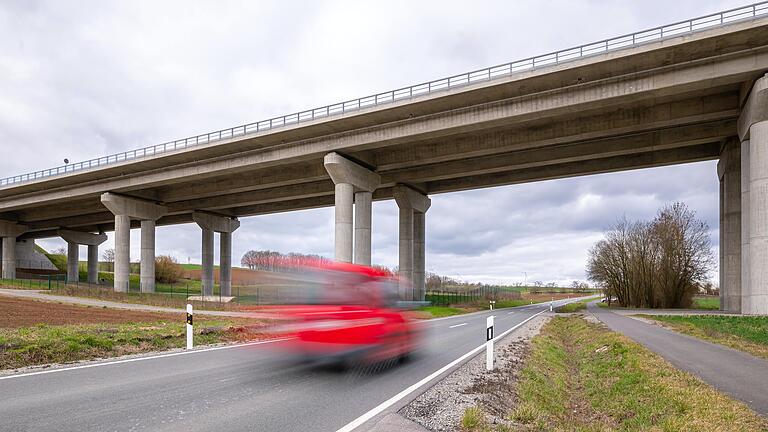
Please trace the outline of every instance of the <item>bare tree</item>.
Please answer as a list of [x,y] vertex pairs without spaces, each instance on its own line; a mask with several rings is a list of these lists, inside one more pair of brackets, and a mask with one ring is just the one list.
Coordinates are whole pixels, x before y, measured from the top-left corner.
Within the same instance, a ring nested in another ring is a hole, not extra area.
[[693,295],[706,280],[714,262],[711,250],[708,225],[697,219],[694,212],[681,203],[674,203],[661,209],[655,219],[649,222],[630,222],[623,218],[607,231],[605,237],[591,248],[587,271],[588,277],[602,287],[609,299],[615,296],[624,306],[659,308],[689,306]]
[[112,272],[114,271],[115,251],[113,248],[105,249],[102,255],[102,259],[106,262],[108,267],[108,271]]

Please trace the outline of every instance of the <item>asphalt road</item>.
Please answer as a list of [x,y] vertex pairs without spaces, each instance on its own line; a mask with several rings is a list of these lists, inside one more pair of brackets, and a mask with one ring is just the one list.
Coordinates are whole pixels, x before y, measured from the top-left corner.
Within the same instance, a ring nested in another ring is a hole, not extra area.
[[[484,343],[486,316],[496,315],[496,336],[549,307],[542,304],[426,321],[423,347],[411,361],[375,373],[343,372],[288,363],[265,344],[189,353],[76,369],[66,369],[50,373],[0,379],[0,431],[205,431],[209,430],[244,431],[336,431],[375,408]],[[434,379],[393,404],[380,415],[398,409],[427,388]]]

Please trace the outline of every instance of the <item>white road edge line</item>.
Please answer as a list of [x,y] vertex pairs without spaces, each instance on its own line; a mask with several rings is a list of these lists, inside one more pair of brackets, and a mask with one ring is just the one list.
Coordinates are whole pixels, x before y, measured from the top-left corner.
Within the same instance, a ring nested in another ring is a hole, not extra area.
[[[354,420],[336,431],[337,432],[350,432],[352,431],[407,396],[463,361],[473,356],[486,347],[486,342],[468,352],[419,381]],[[548,310],[544,310],[529,317],[520,323],[502,333],[496,337],[500,339],[537,316]]]
[[191,354],[228,349],[249,346],[265,344],[288,340],[292,338],[277,339],[236,344],[195,350],[185,351],[142,357],[138,357],[120,360],[88,364],[77,366],[64,368],[54,369],[4,376],[0,376],[0,380],[25,377],[52,373],[83,369],[104,366],[127,363],[155,359]]
[[467,325],[466,321],[465,323],[458,324],[449,326],[449,328],[455,328]]

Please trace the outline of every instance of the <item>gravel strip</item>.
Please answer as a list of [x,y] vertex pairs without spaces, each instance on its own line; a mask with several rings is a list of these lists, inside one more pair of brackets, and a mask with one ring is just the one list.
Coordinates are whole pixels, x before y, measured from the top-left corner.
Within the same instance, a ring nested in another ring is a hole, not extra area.
[[485,351],[478,355],[429,389],[400,410],[400,414],[432,431],[460,431],[461,420],[467,407],[481,406],[486,414],[488,424],[506,423],[505,416],[514,408],[515,400],[513,387],[528,351],[531,338],[539,333],[542,326],[551,318],[551,314],[541,314],[501,340],[495,341],[495,370],[489,374],[485,369]]

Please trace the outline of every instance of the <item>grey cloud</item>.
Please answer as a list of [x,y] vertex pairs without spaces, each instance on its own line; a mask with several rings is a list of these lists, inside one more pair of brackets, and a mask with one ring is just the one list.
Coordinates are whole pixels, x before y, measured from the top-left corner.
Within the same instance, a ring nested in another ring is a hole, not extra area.
[[[332,1],[324,2],[191,2],[13,1],[0,4],[0,152],[0,172],[9,175],[59,165],[64,157],[81,160],[222,128],[563,48],[740,5],[741,1],[618,2],[524,1],[488,1],[470,5],[461,1],[418,2],[398,1],[385,2]],[[521,280],[523,272],[542,280],[582,278],[586,250],[617,217],[650,218],[663,203],[679,200],[689,203],[713,228],[713,244],[717,241],[717,182],[712,162],[432,196],[434,205],[427,215],[428,267],[434,271],[491,281]],[[333,255],[333,209],[319,209],[302,212],[246,218],[235,237],[235,256],[254,248]],[[374,203],[373,260],[379,264],[397,265],[397,209],[391,201]],[[200,236],[195,225],[164,227],[158,230],[158,251],[199,262]],[[59,239],[41,241],[47,248],[62,245]],[[138,232],[133,232],[134,258],[138,257]]]

